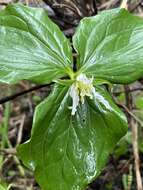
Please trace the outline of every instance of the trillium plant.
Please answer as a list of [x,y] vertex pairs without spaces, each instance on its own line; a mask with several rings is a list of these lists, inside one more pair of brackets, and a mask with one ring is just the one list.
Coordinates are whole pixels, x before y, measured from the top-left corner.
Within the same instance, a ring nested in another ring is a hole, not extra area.
[[[40,84],[48,84],[52,82],[53,89],[50,95],[36,107],[33,122],[33,126],[30,140],[26,142],[18,147],[18,154],[25,165],[34,171],[36,179],[42,190],[83,190],[93,180],[99,175],[105,164],[109,155],[113,150],[118,141],[126,134],[127,128],[127,124],[126,117],[113,101],[110,95],[104,87],[103,83],[118,84],[128,84],[138,79],[143,73],[143,20],[136,16],[130,14],[127,10],[121,9],[115,9],[102,12],[95,16],[82,19],[72,39],[72,45],[56,25],[48,18],[47,14],[43,9],[37,8],[31,8],[18,4],[11,4],[0,12],[0,81],[5,83],[14,84],[21,80],[28,80]],[[76,59],[73,64],[72,46],[76,52],[77,54]]]

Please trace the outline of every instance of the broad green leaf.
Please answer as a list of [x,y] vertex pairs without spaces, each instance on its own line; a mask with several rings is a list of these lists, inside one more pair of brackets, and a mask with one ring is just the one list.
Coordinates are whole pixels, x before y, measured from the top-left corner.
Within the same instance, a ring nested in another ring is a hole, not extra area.
[[7,188],[6,188],[1,185],[0,186],[0,190],[7,190]]
[[78,60],[80,71],[78,72],[85,72],[86,74],[95,76],[95,78],[99,78],[107,80],[113,83],[130,83],[138,78],[143,75],[143,19],[132,15],[127,11],[123,9],[112,9],[114,10],[103,11],[98,15],[93,17],[85,18],[82,20],[73,38],[73,44],[76,50],[79,55],[79,60]]
[[96,89],[99,94],[99,99],[94,100],[86,99],[85,103],[79,106],[75,116],[71,115],[70,107],[72,103],[68,91],[68,87],[59,86],[56,87],[51,95],[37,107],[34,119],[31,139],[26,143],[22,145],[18,148],[18,152],[21,158],[26,165],[35,170],[35,175],[37,180],[40,185],[42,190],[82,190],[98,175],[104,166],[110,152],[111,153],[115,145],[122,136],[125,135],[127,128],[125,116],[123,114],[113,102],[105,90],[98,87]]
[[5,183],[1,182],[0,183],[0,190],[10,190],[11,186],[12,185],[7,186]]
[[0,81],[10,83],[15,83],[20,80],[24,79],[28,79],[40,83],[46,83],[58,78],[63,77],[71,73],[72,59],[72,53],[71,48],[69,42],[59,29],[48,17],[46,13],[43,9],[37,8],[31,8],[18,4],[13,4],[8,6],[5,10],[0,13]]

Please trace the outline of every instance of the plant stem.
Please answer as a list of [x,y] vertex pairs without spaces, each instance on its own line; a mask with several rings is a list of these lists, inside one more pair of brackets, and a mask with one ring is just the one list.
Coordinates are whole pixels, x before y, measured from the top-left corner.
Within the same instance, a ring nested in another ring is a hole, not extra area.
[[[13,148],[11,142],[9,141],[8,134],[8,128],[9,124],[10,112],[11,109],[9,108],[11,107],[10,102],[7,102],[5,105],[4,120],[3,124],[3,128],[2,143],[2,148],[3,148],[7,147],[12,149]],[[20,162],[16,156],[14,154],[13,158],[15,162],[16,163],[21,176],[25,177],[23,176],[25,176],[25,172],[23,168],[20,164]]]
[[138,129],[137,122],[136,124],[132,118],[131,124],[132,136],[133,154],[134,152],[135,166],[136,176],[137,186],[137,190],[143,190],[142,181],[140,171],[140,161],[139,157],[138,144]]
[[[16,164],[20,174],[22,177],[25,177],[25,171],[23,167],[22,167],[18,158],[16,158],[18,157],[14,155],[13,158]],[[12,149],[13,148],[8,138],[7,141],[8,147]]]
[[8,142],[7,144],[8,140],[8,126],[9,122],[10,110],[10,104],[8,101],[5,105],[4,116],[3,127],[2,142],[2,148],[6,147],[7,145],[8,147]]

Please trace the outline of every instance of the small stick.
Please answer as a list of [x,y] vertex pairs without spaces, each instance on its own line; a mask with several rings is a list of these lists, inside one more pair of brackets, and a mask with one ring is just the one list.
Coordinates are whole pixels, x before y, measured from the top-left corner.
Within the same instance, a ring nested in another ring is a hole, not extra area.
[[118,96],[119,95],[122,93],[128,92],[128,93],[136,91],[142,91],[143,89],[143,87],[135,87],[137,88],[127,89],[127,91],[124,90],[122,91],[113,92],[113,94]]
[[[129,115],[128,119],[130,127],[131,127],[132,135],[132,142],[133,150],[134,158],[135,168],[136,176],[137,190],[143,190],[142,181],[140,170],[140,161],[138,147],[138,129],[137,122],[135,122],[135,120]],[[125,87],[126,94],[125,92],[126,102],[126,104],[130,112],[131,111],[132,111],[133,104],[133,100],[132,95],[127,92],[131,89],[130,88],[127,84]]]
[[131,117],[141,126],[143,127],[143,123],[142,120],[140,120],[137,116],[132,113],[133,112],[129,110],[125,105],[117,103],[117,105],[125,110],[125,112],[127,112],[130,116]]
[[128,0],[123,0],[120,6],[120,8],[124,8],[124,9],[128,10]]
[[7,148],[5,149],[0,149],[0,153],[8,154],[15,155],[16,155],[16,148]]
[[18,97],[25,94],[30,92],[36,90],[49,86],[53,84],[53,81],[52,83],[41,85],[35,86],[27,90],[21,91],[23,92],[16,93],[12,95],[5,97],[1,99],[0,100],[0,104],[3,104]]
[[143,190],[142,181],[141,175],[140,172],[140,161],[139,157],[138,144],[138,127],[136,122],[134,122],[133,118],[131,121],[132,137],[133,150],[135,162],[136,179],[137,181],[137,190]]
[[21,120],[18,133],[17,138],[17,145],[19,145],[21,143],[22,137],[23,128],[25,119],[25,114],[24,114],[21,119]]

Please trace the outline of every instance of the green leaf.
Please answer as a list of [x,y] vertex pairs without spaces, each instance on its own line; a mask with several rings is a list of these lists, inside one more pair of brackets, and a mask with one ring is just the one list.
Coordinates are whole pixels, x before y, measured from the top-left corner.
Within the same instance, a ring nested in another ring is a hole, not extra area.
[[7,188],[2,186],[1,184],[0,186],[0,190],[7,190]]
[[135,98],[135,105],[137,109],[141,109],[142,111],[143,107],[143,93],[142,92],[138,94],[137,94]]
[[73,38],[73,44],[79,56],[78,62],[80,70],[79,72],[83,72],[87,74],[95,76],[95,78],[99,78],[107,80],[113,83],[129,83],[137,79],[143,75],[143,45],[142,41],[143,37],[143,21],[141,18],[132,15],[127,11],[123,9],[112,9],[114,10],[103,11],[98,15],[93,17],[85,18],[82,20]]
[[18,4],[10,4],[5,10],[0,13],[0,82],[15,83],[23,79],[28,79],[40,83],[47,83],[51,81],[71,74],[72,54],[71,48],[69,42],[60,30],[48,17],[46,13],[43,9],[37,8],[31,8]]
[[52,94],[36,108],[36,112],[34,118],[32,134],[31,139],[26,143],[22,145],[18,148],[18,152],[21,158],[26,165],[35,170],[35,175],[38,182],[43,190],[81,190],[96,177],[104,166],[110,152],[111,153],[115,145],[119,140],[126,133],[127,127],[125,116],[113,102],[107,92],[103,89],[96,87],[96,91],[98,92],[98,98],[93,100],[87,98],[84,105],[83,103],[79,106],[75,116],[71,116],[71,111],[69,107],[72,105],[71,97],[69,97],[68,87],[59,86],[54,89]]

